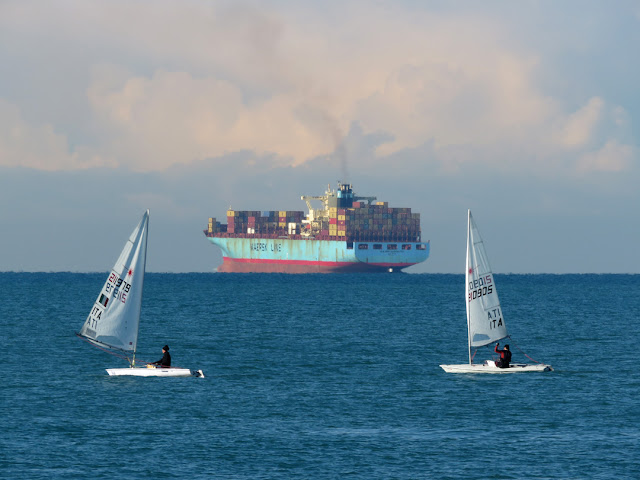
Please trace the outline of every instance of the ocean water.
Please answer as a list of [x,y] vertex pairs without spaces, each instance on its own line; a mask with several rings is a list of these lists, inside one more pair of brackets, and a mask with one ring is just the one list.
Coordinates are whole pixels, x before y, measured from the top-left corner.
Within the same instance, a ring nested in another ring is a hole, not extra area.
[[[206,379],[110,378],[103,369],[127,365],[75,337],[106,278],[105,274],[54,274],[0,273],[0,336],[4,347],[0,412],[0,479],[160,478],[219,479],[401,479],[640,478],[640,381],[638,355],[640,340],[640,275],[495,275],[516,361],[526,361],[519,348],[535,359],[553,365],[554,372],[513,375],[456,375],[443,373],[438,364],[467,362],[463,275],[409,275],[147,274],[138,348],[140,360],[154,361],[162,357],[161,346],[170,344],[174,365],[204,369]],[[481,349],[475,359],[492,358],[491,350]]]

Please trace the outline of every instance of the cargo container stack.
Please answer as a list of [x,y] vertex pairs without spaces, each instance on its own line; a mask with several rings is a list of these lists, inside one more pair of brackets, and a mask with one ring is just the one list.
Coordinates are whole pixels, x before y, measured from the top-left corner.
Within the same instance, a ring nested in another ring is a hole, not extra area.
[[226,230],[229,234],[270,235],[276,236],[280,235],[299,234],[301,221],[304,216],[304,212],[300,211],[255,211],[227,210],[227,226]]
[[411,208],[389,208],[387,202],[378,202],[372,205],[368,205],[363,202],[353,202],[353,208],[347,209],[346,220],[346,237],[354,241],[409,241],[416,242],[420,241],[420,214],[411,212]]
[[216,233],[224,231],[226,231],[226,224],[224,229],[223,231],[223,226],[220,222],[216,221],[216,217],[211,217],[209,218],[208,227],[208,233]]

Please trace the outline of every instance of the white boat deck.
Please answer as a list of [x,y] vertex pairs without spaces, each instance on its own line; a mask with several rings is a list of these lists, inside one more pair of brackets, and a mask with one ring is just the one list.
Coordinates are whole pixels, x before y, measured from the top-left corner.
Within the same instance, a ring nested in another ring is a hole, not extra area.
[[469,364],[447,365],[439,365],[446,373],[481,373],[502,374],[531,372],[543,372],[552,371],[553,369],[550,365],[542,364],[523,364],[513,363],[507,368],[500,368],[496,366],[494,361],[489,360],[484,362],[483,364]]
[[184,368],[152,368],[135,367],[131,368],[121,368],[105,369],[110,376],[130,376],[153,377],[195,377],[204,378],[203,370],[192,370]]

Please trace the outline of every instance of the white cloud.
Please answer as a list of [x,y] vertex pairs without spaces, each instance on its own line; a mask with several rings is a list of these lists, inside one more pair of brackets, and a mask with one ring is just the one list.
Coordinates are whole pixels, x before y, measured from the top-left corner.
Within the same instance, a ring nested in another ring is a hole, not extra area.
[[582,174],[604,172],[622,172],[631,169],[633,159],[637,154],[637,150],[629,142],[630,119],[625,109],[620,106],[611,105],[599,97],[593,97],[582,107],[573,113],[559,116],[558,124],[563,124],[555,136],[559,148],[557,152],[558,156],[565,155],[573,156],[574,160],[569,162],[572,167],[573,173]]
[[[73,141],[83,146],[69,148],[68,132],[55,133],[56,125],[29,126],[21,117],[12,122],[32,130],[34,146],[5,138],[15,162],[45,169],[76,168],[101,165],[124,165],[138,171],[151,171],[244,150],[254,151],[279,165],[299,165],[314,157],[329,155],[341,145],[352,124],[360,125],[364,136],[381,134],[375,153],[380,157],[432,144],[443,170],[455,172],[464,164],[485,162],[493,167],[565,172],[577,157],[588,158],[610,144],[623,148],[631,142],[622,133],[629,126],[628,114],[620,107],[610,106],[602,95],[594,95],[576,112],[566,112],[560,99],[546,94],[538,84],[543,63],[539,52],[513,41],[513,28],[499,18],[444,10],[437,13],[396,4],[360,2],[328,5],[321,13],[305,3],[279,9],[261,4],[181,2],[133,2],[63,2],[65,9],[46,5],[36,11],[12,3],[0,25],[5,31],[36,35],[51,31],[66,51],[80,51],[77,39],[97,52],[95,57],[79,56],[85,63],[78,68],[92,72],[83,94],[92,122],[93,137]],[[582,169],[602,163],[581,160]]]
[[578,159],[576,167],[579,173],[603,172],[621,172],[626,170],[631,166],[633,158],[637,154],[631,146],[619,144],[616,140],[609,140],[603,147],[598,150],[585,153]]
[[66,136],[56,132],[52,124],[31,125],[24,119],[18,107],[0,98],[0,166],[16,167],[20,166],[49,171],[82,169],[105,166],[115,166],[115,162],[110,161],[86,148],[80,147],[71,152]]
[[242,91],[230,82],[211,78],[196,78],[185,72],[157,71],[152,78],[130,77],[120,89],[109,90],[98,87],[89,89],[89,100],[96,113],[113,136],[113,143],[107,146],[113,155],[131,161],[133,169],[142,170],[163,169],[175,163],[189,163],[193,160],[219,156],[230,152],[248,149],[262,154],[275,153],[302,161],[308,156],[330,151],[335,145],[323,135],[317,121],[305,120],[303,113],[305,104],[294,95],[278,95],[248,104],[244,101]]
[[[224,44],[206,59],[183,53],[194,62],[193,69],[206,72],[198,76],[185,71],[156,70],[151,76],[132,75],[117,87],[103,88],[104,82],[97,73],[89,90],[90,104],[113,136],[105,146],[112,156],[128,158],[127,162],[139,169],[155,169],[244,149],[273,154],[296,165],[316,156],[330,154],[339,145],[353,122],[358,122],[366,133],[385,132],[393,141],[378,147],[379,156],[418,146],[433,138],[437,147],[472,144],[491,145],[523,135],[523,128],[534,132],[549,116],[554,103],[538,92],[529,77],[537,62],[534,57],[510,51],[501,39],[499,26],[482,19],[463,19],[368,6],[365,27],[354,21],[364,10],[349,8],[339,24],[331,26],[314,21],[263,15],[259,10],[235,9],[215,12],[240,28],[224,39],[219,31],[211,34],[199,20],[169,50],[169,59],[181,45],[186,48],[196,38],[213,46]],[[217,73],[207,73],[207,59],[218,67]],[[217,25],[222,21],[208,11],[207,19]],[[159,41],[153,56],[166,46],[166,40]],[[184,13],[178,16],[177,25],[185,24]]]
[[568,115],[565,125],[561,132],[560,141],[566,146],[570,148],[582,147],[588,143],[592,138],[597,125],[600,120],[604,109],[605,103],[600,97],[592,97],[586,105],[573,114]]

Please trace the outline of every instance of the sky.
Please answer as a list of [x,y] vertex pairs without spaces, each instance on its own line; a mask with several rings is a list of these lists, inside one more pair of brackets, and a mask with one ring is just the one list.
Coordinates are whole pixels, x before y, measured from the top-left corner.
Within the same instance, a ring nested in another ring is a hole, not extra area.
[[0,0],[0,271],[109,271],[145,209],[151,209],[147,270],[154,272],[213,272],[222,260],[219,248],[209,243],[203,233],[210,216],[224,221],[227,210],[307,210],[301,195],[322,195],[328,184],[351,183],[356,193],[420,213],[423,240],[430,240],[431,257],[407,273],[463,273],[465,260],[467,209],[472,210],[496,273],[640,273],[640,187],[640,61],[640,4],[635,1],[544,0],[538,1],[314,1],[76,0]]

